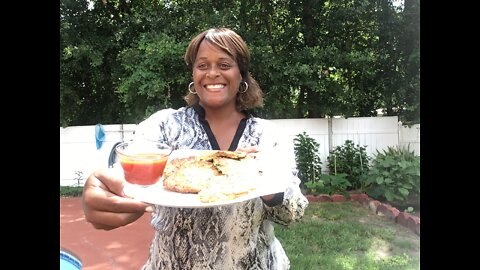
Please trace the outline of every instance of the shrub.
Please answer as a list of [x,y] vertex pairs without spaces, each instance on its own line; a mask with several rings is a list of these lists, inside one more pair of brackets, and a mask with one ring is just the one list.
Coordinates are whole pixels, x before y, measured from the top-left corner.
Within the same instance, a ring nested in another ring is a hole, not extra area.
[[346,173],[346,178],[350,184],[348,190],[354,190],[363,188],[364,184],[363,179],[368,172],[369,168],[369,160],[371,159],[366,152],[366,146],[362,147],[358,145],[354,145],[353,141],[347,139],[344,144],[335,148],[334,150],[330,151],[328,158],[329,175],[337,175],[341,173]]
[[383,198],[390,202],[403,201],[407,200],[412,195],[420,195],[420,157],[414,154],[414,151],[410,151],[409,148],[395,147],[397,148],[389,147],[381,153],[377,149],[377,154],[372,163],[366,182],[369,185],[366,191],[369,196],[379,199]]
[[82,196],[83,192],[83,187],[81,186],[60,186],[60,197],[78,197]]
[[327,194],[331,195],[334,194],[342,194],[347,197],[349,197],[347,190],[351,185],[346,178],[347,175],[344,173],[340,173],[336,175],[331,175],[323,174],[320,176],[320,180],[316,182],[310,181],[304,183],[307,188],[307,193],[312,195]]
[[294,139],[294,145],[295,159],[298,171],[298,176],[301,181],[301,188],[305,188],[305,183],[309,181],[317,182],[320,178],[321,172],[321,167],[322,163],[318,154],[319,144],[305,132],[299,134],[298,133]]

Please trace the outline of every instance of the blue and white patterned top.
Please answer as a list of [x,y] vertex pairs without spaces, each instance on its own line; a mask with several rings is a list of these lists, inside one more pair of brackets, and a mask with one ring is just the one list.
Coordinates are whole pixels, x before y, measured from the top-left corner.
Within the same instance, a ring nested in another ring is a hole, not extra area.
[[[254,146],[259,148],[271,170],[277,179],[288,183],[288,187],[275,205],[268,206],[259,198],[233,204],[209,208],[178,208],[155,206],[150,225],[156,230],[151,244],[149,258],[141,270],[206,270],[210,269],[227,270],[282,270],[290,268],[290,262],[281,244],[275,236],[272,221],[287,226],[299,221],[308,205],[308,201],[299,189],[300,181],[296,175],[295,164],[291,164],[291,158],[285,158],[294,153],[287,154],[282,133],[276,130],[273,122],[248,115],[240,124],[233,142],[229,150],[235,150],[237,146],[243,148]],[[134,139],[158,140],[171,145],[176,145],[179,149],[216,150],[218,146],[206,122],[203,108],[198,105],[194,107],[183,107],[177,110],[171,109],[164,109],[152,115],[137,126]]]

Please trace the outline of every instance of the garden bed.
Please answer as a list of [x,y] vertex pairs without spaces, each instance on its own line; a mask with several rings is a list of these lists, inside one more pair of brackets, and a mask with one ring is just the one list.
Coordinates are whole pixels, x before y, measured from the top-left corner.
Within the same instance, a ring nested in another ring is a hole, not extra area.
[[[334,202],[357,201],[362,205],[371,209],[375,214],[385,216],[395,222],[408,228],[420,236],[420,212],[418,208],[418,213],[410,213],[399,210],[389,203],[385,203],[378,200],[374,200],[366,194],[362,193],[350,193],[349,198],[348,198],[343,195],[339,194],[327,195],[329,194],[311,195],[306,195],[307,199],[311,202]],[[419,199],[418,201],[418,205],[419,207]]]

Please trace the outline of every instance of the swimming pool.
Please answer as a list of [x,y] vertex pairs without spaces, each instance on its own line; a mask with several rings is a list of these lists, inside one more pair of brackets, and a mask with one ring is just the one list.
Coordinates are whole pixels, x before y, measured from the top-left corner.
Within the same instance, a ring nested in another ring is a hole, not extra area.
[[82,263],[80,259],[76,256],[71,253],[71,252],[63,250],[60,250],[60,270],[81,270],[82,267]]

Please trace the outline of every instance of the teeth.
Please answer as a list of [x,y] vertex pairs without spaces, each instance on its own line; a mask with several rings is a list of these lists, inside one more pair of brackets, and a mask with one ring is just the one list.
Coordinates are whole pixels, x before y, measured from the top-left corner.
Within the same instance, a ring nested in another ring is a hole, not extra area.
[[217,84],[215,85],[206,85],[206,88],[210,89],[214,88],[212,89],[217,89],[222,88],[225,86],[221,84]]

